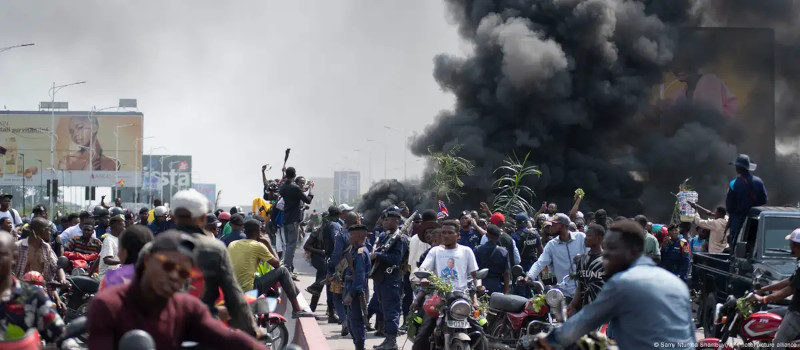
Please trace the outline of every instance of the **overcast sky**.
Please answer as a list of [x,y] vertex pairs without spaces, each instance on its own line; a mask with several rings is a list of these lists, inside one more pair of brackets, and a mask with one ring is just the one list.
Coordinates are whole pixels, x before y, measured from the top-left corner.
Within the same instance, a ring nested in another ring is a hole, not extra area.
[[[0,53],[0,105],[12,110],[36,110],[39,101],[48,100],[49,86],[83,80],[89,83],[60,90],[56,100],[70,102],[70,111],[115,106],[119,98],[136,98],[144,117],[144,130],[146,154],[151,147],[166,147],[159,154],[192,154],[194,182],[215,183],[223,191],[221,204],[246,204],[261,193],[260,165],[268,162],[275,165],[270,177],[278,177],[285,148],[292,148],[290,164],[306,177],[332,177],[334,170],[360,170],[366,191],[370,152],[374,181],[384,176],[384,143],[388,144],[388,177],[403,179],[404,133],[420,132],[440,110],[452,108],[454,97],[441,91],[432,76],[434,54],[445,53],[463,54],[466,49],[447,19],[443,2],[430,0],[250,1],[22,1],[0,0],[0,47],[32,42],[37,45]],[[425,163],[408,154],[408,177],[419,176]],[[385,130],[384,124],[400,131]]]

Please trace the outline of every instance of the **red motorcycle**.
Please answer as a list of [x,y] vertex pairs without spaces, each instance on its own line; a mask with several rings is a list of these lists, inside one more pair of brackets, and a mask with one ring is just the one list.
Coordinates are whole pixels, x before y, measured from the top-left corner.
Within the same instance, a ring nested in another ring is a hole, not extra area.
[[[771,344],[787,310],[784,306],[761,311],[754,312],[746,317],[742,317],[737,307],[737,299],[730,295],[724,304],[718,303],[715,308],[714,319],[714,327],[721,332],[720,338],[707,338],[700,340],[698,349],[715,350],[734,350],[743,346],[739,344],[727,344],[731,338],[740,337],[748,348],[757,343]],[[791,342],[787,349],[800,349],[800,336]],[[749,293],[745,298],[751,297],[753,293]]]
[[[566,318],[566,306],[563,294],[558,288],[549,288],[547,291],[541,282],[535,281],[528,284],[534,297],[530,299],[515,295],[508,295],[497,293],[491,294],[487,316],[488,325],[486,333],[489,349],[515,349],[522,348],[531,341],[531,337],[543,332],[549,332],[556,323],[563,322]],[[525,275],[520,266],[513,266],[512,273],[515,278]],[[522,279],[516,283],[525,283]]]

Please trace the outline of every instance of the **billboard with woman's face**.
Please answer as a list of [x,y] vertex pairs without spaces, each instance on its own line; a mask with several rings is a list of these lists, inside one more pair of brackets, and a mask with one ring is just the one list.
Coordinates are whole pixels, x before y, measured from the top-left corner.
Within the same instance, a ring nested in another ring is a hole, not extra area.
[[21,185],[23,176],[29,181],[28,185],[38,185],[43,174],[44,179],[57,178],[63,185],[74,186],[133,186],[137,172],[141,169],[142,139],[142,113],[119,113],[59,112],[55,114],[55,144],[53,156],[53,164],[51,164],[51,114],[46,112],[26,112],[0,111],[0,144],[7,149],[0,171],[0,185]]

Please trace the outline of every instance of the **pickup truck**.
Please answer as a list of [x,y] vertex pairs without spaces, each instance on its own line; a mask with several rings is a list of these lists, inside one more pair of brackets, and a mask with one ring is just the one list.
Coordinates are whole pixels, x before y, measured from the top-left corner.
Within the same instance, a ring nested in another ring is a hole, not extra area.
[[693,255],[691,286],[695,296],[695,301],[698,305],[696,318],[704,330],[706,336],[714,336],[713,319],[715,304],[724,302],[728,295],[741,298],[756,285],[764,286],[789,277],[793,274],[798,265],[797,259],[792,256],[788,242],[785,237],[800,226],[800,208],[790,207],[765,207],[751,208],[740,232],[734,233],[734,245],[721,254],[697,253]]

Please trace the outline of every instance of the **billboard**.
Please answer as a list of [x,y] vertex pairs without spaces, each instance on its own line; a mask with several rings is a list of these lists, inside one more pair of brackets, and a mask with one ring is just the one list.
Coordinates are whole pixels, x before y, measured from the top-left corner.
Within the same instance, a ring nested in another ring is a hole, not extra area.
[[[38,183],[51,177],[61,179],[69,186],[113,186],[121,180],[123,184],[133,184],[136,172],[140,167],[142,127],[143,115],[137,112],[106,112],[102,113],[80,112],[57,112],[53,114],[41,111],[0,111],[0,145],[7,150],[0,163],[0,185],[21,185],[23,176],[31,183]],[[53,164],[51,164],[51,134],[56,135],[53,156]],[[55,129],[50,131],[53,116]],[[47,169],[55,169],[55,173]]]
[[192,183],[191,187],[207,197],[213,207],[216,199],[216,184],[210,184]]
[[181,190],[192,188],[191,174],[192,164],[192,157],[188,155],[143,155],[142,160],[142,182],[141,190],[145,192],[149,192],[151,198],[163,198],[166,202],[177,192]]
[[357,201],[360,194],[360,173],[355,171],[334,171],[334,195],[338,203],[347,203],[351,205]]

